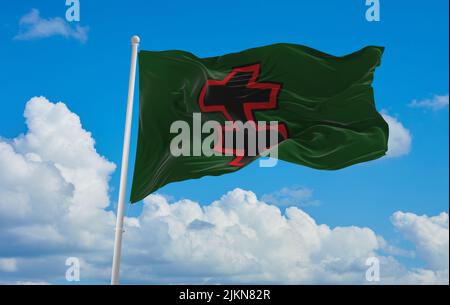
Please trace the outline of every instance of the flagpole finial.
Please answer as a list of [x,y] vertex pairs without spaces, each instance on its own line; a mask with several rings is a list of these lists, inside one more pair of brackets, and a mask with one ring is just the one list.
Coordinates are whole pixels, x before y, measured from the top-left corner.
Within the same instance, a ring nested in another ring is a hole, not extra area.
[[140,39],[139,36],[135,35],[133,36],[132,36],[131,40],[132,44],[138,44],[140,43]]

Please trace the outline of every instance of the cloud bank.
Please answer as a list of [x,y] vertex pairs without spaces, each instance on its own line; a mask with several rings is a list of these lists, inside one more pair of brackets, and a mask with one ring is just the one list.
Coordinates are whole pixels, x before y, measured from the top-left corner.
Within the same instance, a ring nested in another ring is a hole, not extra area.
[[[124,247],[122,265],[122,281],[130,283],[366,283],[366,259],[375,255],[381,262],[381,283],[448,283],[448,213],[430,217],[400,211],[392,215],[391,222],[401,235],[415,245],[414,255],[426,262],[422,268],[407,268],[395,258],[401,251],[393,248],[370,228],[351,226],[333,228],[325,224],[319,224],[309,215],[297,207],[287,207],[282,213],[279,207],[266,203],[250,191],[235,189],[207,206],[190,200],[171,202],[162,195],[151,195],[144,200],[143,212],[137,217],[128,217],[125,222]],[[92,135],[83,128],[79,118],[62,103],[52,103],[41,96],[30,100],[26,105],[25,114],[28,132],[13,139],[0,139],[0,282],[27,283],[63,282],[66,270],[65,261],[67,257],[79,257],[81,265],[81,280],[107,283],[110,275],[115,217],[114,213],[106,209],[112,204],[109,195],[109,179],[116,166],[97,153]],[[309,196],[299,189],[283,192],[287,197]]]

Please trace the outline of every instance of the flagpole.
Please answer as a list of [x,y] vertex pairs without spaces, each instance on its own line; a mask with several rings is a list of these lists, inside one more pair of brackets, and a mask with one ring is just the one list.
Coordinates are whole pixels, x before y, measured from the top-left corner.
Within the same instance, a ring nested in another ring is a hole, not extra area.
[[117,214],[115,233],[114,252],[113,257],[111,281],[111,285],[119,285],[119,275],[121,254],[123,227],[124,219],[126,186],[127,180],[128,165],[130,142],[131,126],[134,94],[136,70],[137,54],[138,47],[141,39],[137,36],[133,36],[131,39],[131,46],[132,48],[131,59],[129,81],[125,127],[124,136],[122,158],[120,178],[119,196]]

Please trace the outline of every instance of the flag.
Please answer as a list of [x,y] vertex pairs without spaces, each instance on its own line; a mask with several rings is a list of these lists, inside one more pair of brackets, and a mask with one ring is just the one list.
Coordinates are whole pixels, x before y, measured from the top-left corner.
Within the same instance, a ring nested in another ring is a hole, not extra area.
[[[275,44],[216,57],[201,58],[184,51],[140,51],[139,56],[139,81],[140,99],[138,140],[130,202],[136,202],[168,183],[207,176],[215,176],[234,172],[248,165],[261,155],[276,148],[278,153],[277,159],[322,170],[334,170],[381,157],[387,152],[388,126],[376,109],[372,85],[375,68],[380,65],[383,47],[368,46],[354,53],[340,57],[332,56],[305,46],[290,44]],[[257,138],[263,146],[257,144],[257,151],[252,153],[248,142],[251,127],[256,135],[265,134]],[[242,128],[229,123],[249,123],[242,141],[238,142],[236,134]]]

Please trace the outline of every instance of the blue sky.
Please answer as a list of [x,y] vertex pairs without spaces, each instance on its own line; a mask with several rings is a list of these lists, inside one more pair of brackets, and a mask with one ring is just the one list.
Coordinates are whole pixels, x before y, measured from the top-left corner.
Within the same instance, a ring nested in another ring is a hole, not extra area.
[[[332,226],[350,226],[369,227],[398,247],[411,248],[411,244],[400,239],[389,219],[395,211],[404,211],[432,216],[448,210],[449,192],[448,91],[448,1],[381,1],[381,22],[367,22],[365,18],[365,1],[277,1],[187,1],[127,1],[125,5],[108,1],[81,1],[81,19],[78,25],[89,28],[86,42],[58,35],[41,39],[13,39],[20,31],[19,20],[33,8],[38,9],[42,18],[65,17],[65,1],[34,1],[4,2],[0,11],[0,78],[1,90],[0,137],[11,139],[27,131],[23,116],[25,104],[31,97],[41,95],[53,102],[62,101],[81,118],[84,129],[91,132],[96,141],[96,150],[116,165],[120,165],[128,77],[131,35],[138,34],[141,38],[141,50],[179,49],[189,51],[199,56],[213,56],[273,43],[286,42],[306,45],[334,55],[345,55],[368,45],[386,46],[382,64],[376,72],[374,85],[377,108],[400,122],[411,133],[412,143],[409,152],[398,157],[386,158],[336,171],[320,171],[282,162],[273,168],[260,168],[254,164],[234,174],[170,184],[158,191],[176,200],[187,198],[205,204],[217,199],[225,193],[238,187],[253,192],[259,197],[286,188],[305,188],[313,190],[312,200],[320,203],[301,207],[318,222]],[[440,110],[408,106],[414,100],[432,99],[434,95],[447,96],[447,106]],[[137,137],[138,102],[135,98],[130,159],[130,174],[132,170]],[[111,205],[117,201],[119,169],[115,169],[110,184]],[[139,216],[142,207],[141,203],[126,209],[129,216]],[[420,260],[400,258],[407,265],[420,265]],[[131,185],[131,173],[128,180]]]

